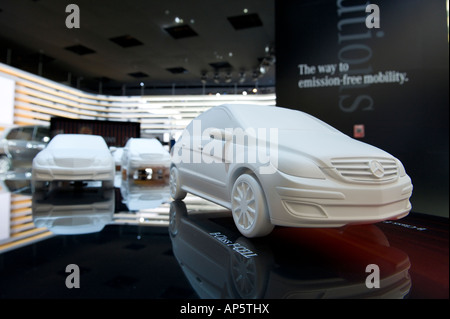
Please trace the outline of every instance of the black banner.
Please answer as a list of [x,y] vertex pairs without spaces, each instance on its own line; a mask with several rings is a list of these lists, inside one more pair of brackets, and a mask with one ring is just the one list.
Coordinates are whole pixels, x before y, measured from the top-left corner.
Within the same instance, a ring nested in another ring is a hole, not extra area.
[[[276,44],[277,58],[276,81],[277,105],[302,110],[323,120],[346,134],[386,150],[401,160],[412,179],[415,189],[412,200],[415,211],[429,212],[430,192],[433,197],[433,208],[448,216],[448,139],[449,103],[448,92],[449,78],[447,13],[445,0],[381,0],[375,2],[379,12],[366,8],[371,2],[352,0],[320,1],[286,1],[276,1]],[[379,28],[374,23],[374,16],[378,12]]]

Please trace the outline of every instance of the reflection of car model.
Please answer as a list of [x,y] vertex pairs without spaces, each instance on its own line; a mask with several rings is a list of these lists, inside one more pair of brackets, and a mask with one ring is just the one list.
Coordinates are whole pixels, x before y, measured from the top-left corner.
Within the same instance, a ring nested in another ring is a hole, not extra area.
[[113,158],[104,139],[100,136],[94,135],[72,134],[59,134],[52,139],[44,150],[38,153],[33,161],[32,170],[32,186],[36,188],[41,188],[47,185],[47,182],[56,181],[102,181],[104,187],[114,187],[115,164]]
[[15,194],[28,195],[32,195],[31,186],[31,172],[13,172],[11,171],[3,175],[0,181],[0,192],[3,190],[7,192]]
[[112,222],[115,207],[114,190],[97,187],[90,187],[85,189],[61,188],[56,188],[48,192],[37,192],[33,193],[32,202],[32,216],[35,227],[44,227],[55,234],[83,234],[97,232],[101,231],[107,223]]
[[242,234],[248,237],[264,236],[272,231],[274,225],[308,227],[339,227],[347,224],[372,223],[388,219],[396,219],[406,216],[411,209],[409,199],[412,193],[412,183],[400,161],[386,152],[375,147],[353,139],[306,113],[279,107],[248,105],[223,105],[209,109],[189,124],[173,148],[170,178],[172,197],[176,200],[183,199],[187,192],[197,195],[230,209],[236,225]]
[[[346,298],[375,298],[394,299],[403,298],[409,293],[411,286],[409,271],[411,265],[407,254],[395,247],[391,247],[384,233],[376,225],[351,225],[341,229],[325,228],[277,228],[268,236],[257,241],[243,237],[227,224],[234,224],[230,216],[203,209],[203,211],[188,210],[182,201],[171,202],[169,231],[174,255],[188,280],[200,298],[233,298],[253,299],[258,298],[276,299],[283,298],[310,299],[315,298],[331,299]],[[365,284],[368,276],[366,266],[373,263],[380,267],[379,288],[371,289]]]
[[162,204],[170,201],[170,195],[169,188],[168,184],[163,184],[159,183],[153,184],[150,183],[146,184],[137,184],[131,180],[121,181],[120,190],[122,198],[122,202],[128,207],[129,211],[135,212],[142,210],[155,208],[161,206]]
[[137,182],[142,181],[156,181],[167,182],[169,174],[170,159],[170,155],[156,138],[130,138],[127,142],[123,150],[122,159],[122,174],[124,181],[128,178],[132,179]]
[[50,139],[50,131],[48,126],[38,125],[33,125],[29,126],[23,126],[7,128],[3,133],[3,137],[0,141],[0,173],[4,173],[10,170],[19,170],[21,169],[30,170],[34,156],[46,146]]

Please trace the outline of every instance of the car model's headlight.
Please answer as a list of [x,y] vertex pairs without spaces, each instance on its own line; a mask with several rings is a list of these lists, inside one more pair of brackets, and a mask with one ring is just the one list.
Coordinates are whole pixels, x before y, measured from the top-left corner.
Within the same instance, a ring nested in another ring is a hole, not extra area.
[[[327,179],[323,173],[317,165],[313,161],[303,157],[297,156],[292,156],[292,154],[286,153],[282,154],[281,155],[278,160],[278,170],[289,175],[306,178],[321,179]],[[276,165],[275,164],[272,160],[272,164]]]
[[93,163],[93,166],[101,166],[99,167],[107,166],[111,166],[114,162],[113,158],[111,158],[104,156],[106,157],[96,157]]
[[402,177],[406,176],[406,171],[402,163],[397,159],[396,160],[398,169],[398,173],[400,177]]
[[37,155],[34,159],[35,163],[41,166],[55,166],[55,162],[53,157],[51,156],[41,156]]

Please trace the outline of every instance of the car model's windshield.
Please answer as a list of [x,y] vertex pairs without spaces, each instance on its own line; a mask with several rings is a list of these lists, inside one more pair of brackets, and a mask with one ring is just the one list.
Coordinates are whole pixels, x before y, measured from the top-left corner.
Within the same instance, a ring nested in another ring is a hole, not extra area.
[[108,150],[105,142],[102,137],[93,135],[92,136],[88,135],[76,134],[61,134],[54,137],[48,145],[47,148],[50,149],[78,149],[83,148],[81,149],[104,150]]

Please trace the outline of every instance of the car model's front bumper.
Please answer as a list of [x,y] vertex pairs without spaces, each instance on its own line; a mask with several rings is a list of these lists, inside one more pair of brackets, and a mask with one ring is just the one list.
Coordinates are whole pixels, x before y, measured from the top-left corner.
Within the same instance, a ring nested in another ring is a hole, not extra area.
[[[398,178],[393,182],[381,184],[360,184],[346,183],[329,179],[315,179],[295,177],[279,172],[269,177],[262,177],[271,180],[272,192],[265,186],[265,191],[272,224],[283,226],[310,227],[338,227],[348,224],[374,223],[385,220],[402,218],[410,212],[411,206],[409,199],[412,193],[412,186],[410,178],[406,175]],[[269,185],[264,180],[262,185]]]
[[115,172],[115,166],[113,165],[106,167],[72,168],[63,167],[63,168],[55,166],[54,167],[42,166],[38,166],[34,165],[32,171],[32,179],[35,181],[55,181],[59,180],[80,181],[88,180],[97,181],[109,181],[114,180]]

